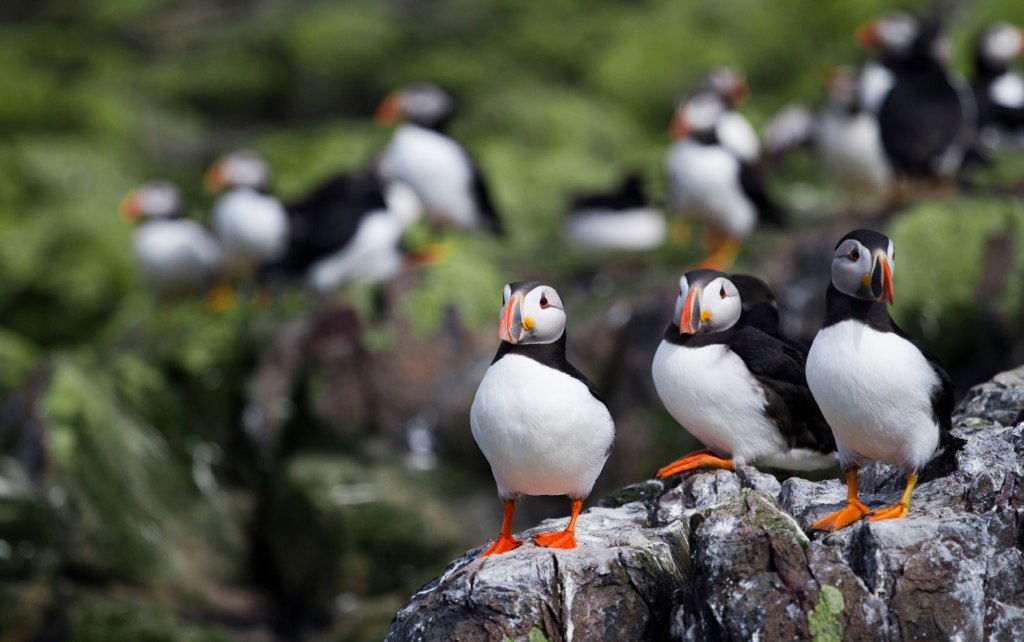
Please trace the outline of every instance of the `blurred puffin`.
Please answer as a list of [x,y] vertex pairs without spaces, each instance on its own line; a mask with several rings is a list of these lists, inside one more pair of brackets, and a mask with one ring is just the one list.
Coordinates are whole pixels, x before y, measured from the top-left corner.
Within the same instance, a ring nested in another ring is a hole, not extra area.
[[717,92],[702,91],[680,104],[671,120],[670,133],[674,141],[669,148],[666,158],[669,204],[671,210],[702,219],[710,226],[709,253],[700,263],[701,267],[723,268],[731,264],[739,250],[740,242],[754,231],[759,219],[780,222],[783,217],[782,212],[767,196],[757,166],[737,154],[722,138],[723,116],[729,112],[728,105]]
[[401,120],[378,162],[378,168],[384,181],[400,180],[413,189],[429,215],[442,222],[467,230],[484,230],[497,235],[503,234],[503,225],[491,199],[489,191],[480,171],[464,148],[444,132],[454,108],[452,97],[435,84],[417,83],[391,93],[381,102],[376,112],[377,121],[386,124]]
[[1024,31],[1003,21],[988,26],[979,33],[974,46],[974,69],[973,88],[978,107],[979,126],[983,139],[997,138],[1003,133],[1020,139],[1024,138],[1024,74],[1012,67],[1014,61],[1024,53]]
[[215,200],[213,208],[213,229],[223,245],[229,271],[238,276],[249,275],[262,264],[278,260],[284,255],[288,241],[288,218],[284,207],[280,201],[266,193],[270,177],[270,169],[265,159],[252,150],[238,150],[221,157],[208,170],[204,179],[207,189],[214,193],[225,192]]
[[319,185],[304,197],[286,206],[289,219],[289,236],[286,251],[278,261],[265,265],[262,270],[263,277],[272,282],[279,279],[304,278],[315,293],[325,295],[349,283],[384,283],[396,277],[406,265],[409,255],[401,245],[402,233],[420,216],[419,201],[406,186],[397,182],[385,187],[372,169],[337,175]]
[[882,143],[893,170],[900,175],[915,177],[950,177],[958,171],[965,157],[974,147],[976,135],[977,111],[973,95],[962,79],[949,72],[950,45],[939,21],[925,21],[898,11],[858,27],[857,39],[864,47],[881,49],[878,62],[866,64],[861,73],[862,100],[869,110],[877,109]]
[[[873,520],[905,517],[918,474],[940,445],[951,445],[960,441],[950,434],[954,395],[952,380],[937,359],[892,321],[885,306],[893,303],[894,244],[887,236],[875,231],[860,229],[845,235],[836,246],[831,267],[831,280],[826,295],[826,312],[823,328],[817,333],[807,358],[806,372],[808,384],[835,437],[841,466],[846,474],[848,493],[847,506],[816,521],[811,528],[825,530],[839,529],[865,516]],[[872,511],[857,499],[857,470],[863,463],[876,459],[898,467],[906,474],[906,489],[897,505]]]
[[663,213],[651,205],[645,193],[643,179],[639,174],[631,173],[624,177],[620,185],[608,192],[580,194],[573,197],[567,213],[564,231],[567,242],[581,248],[601,250],[643,251],[663,245],[666,237],[666,222]]
[[133,251],[144,278],[154,294],[161,297],[179,294],[201,294],[207,291],[219,276],[223,261],[222,251],[216,239],[196,221],[181,217],[183,198],[178,187],[166,180],[151,180],[128,193],[120,203],[120,215],[125,222],[138,222],[133,241]]
[[825,170],[844,192],[872,199],[884,197],[890,190],[892,183],[892,171],[882,144],[878,121],[875,113],[865,108],[859,92],[857,75],[851,67],[839,67],[828,75],[826,102],[814,113],[799,105],[792,105],[781,111],[765,128],[765,152],[776,157],[799,145],[812,144]]
[[470,415],[473,436],[491,466],[504,508],[504,517],[498,537],[480,556],[510,551],[522,543],[512,537],[510,527],[517,495],[568,495],[571,500],[571,518],[565,530],[537,534],[533,539],[537,545],[554,548],[575,548],[574,527],[584,499],[588,496],[612,448],[615,430],[612,418],[594,385],[566,360],[565,310],[556,290],[538,281],[520,281],[505,285],[498,333],[500,346],[476,393]]
[[734,68],[727,66],[717,66],[710,69],[704,78],[703,90],[714,92],[722,98],[727,108],[723,113],[716,127],[716,134],[723,145],[730,149],[747,163],[755,164],[759,161],[761,152],[759,138],[756,131],[745,116],[737,110],[738,105],[744,102],[749,94],[749,88],[742,74]]

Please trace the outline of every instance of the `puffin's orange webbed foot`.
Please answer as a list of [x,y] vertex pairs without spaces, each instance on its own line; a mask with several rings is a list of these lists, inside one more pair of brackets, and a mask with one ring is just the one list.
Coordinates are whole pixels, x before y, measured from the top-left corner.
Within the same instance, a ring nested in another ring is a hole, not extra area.
[[522,545],[522,541],[508,535],[501,534],[480,554],[479,558],[493,554],[501,554],[515,549]]
[[701,467],[731,469],[735,466],[732,459],[723,459],[717,456],[711,450],[702,450],[687,455],[661,468],[657,473],[658,479],[664,479],[672,475]]
[[867,519],[874,521],[887,519],[902,518],[906,516],[908,511],[908,507],[898,503],[898,504],[873,510],[867,515]]
[[825,516],[816,521],[812,524],[811,528],[815,530],[828,530],[832,531],[840,529],[859,520],[869,513],[870,509],[858,500],[848,502],[842,509]]
[[538,534],[533,537],[533,541],[539,546],[550,548],[572,549],[577,547],[573,531],[563,530],[564,531],[544,532]]

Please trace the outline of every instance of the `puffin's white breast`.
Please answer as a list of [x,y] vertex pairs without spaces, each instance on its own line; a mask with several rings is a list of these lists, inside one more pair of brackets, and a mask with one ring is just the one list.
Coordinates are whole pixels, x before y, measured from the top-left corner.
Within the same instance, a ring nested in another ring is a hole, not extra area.
[[890,70],[880,63],[875,61],[871,61],[864,64],[858,76],[858,90],[862,106],[868,111],[877,115],[884,101],[895,83],[895,76]]
[[321,293],[329,292],[347,283],[358,282],[380,282],[389,280],[398,275],[402,265],[402,256],[399,246],[403,229],[399,216],[384,208],[367,214],[360,223],[356,233],[347,245],[336,252],[318,261],[310,269],[309,276],[311,288]]
[[806,371],[809,387],[836,439],[842,464],[848,465],[860,459],[881,460],[908,472],[920,469],[933,455],[939,443],[939,429],[933,417],[930,394],[939,383],[938,377],[922,354],[913,344],[891,332],[879,332],[858,321],[848,320],[822,329],[817,335],[808,354]]
[[586,385],[576,379],[524,356],[509,353],[490,366],[476,393],[470,415],[473,436],[490,464],[501,496],[509,497],[515,494],[538,495],[567,495],[580,498],[588,495],[603,466],[614,438],[614,425],[607,408],[590,393]]
[[200,291],[209,285],[220,269],[222,261],[222,253],[215,239],[200,225],[194,220],[155,220],[142,224],[136,231],[133,238],[133,251],[145,278],[151,287],[161,294]]
[[387,178],[403,181],[415,191],[427,211],[440,219],[463,228],[472,228],[478,224],[478,210],[471,190],[472,168],[467,154],[457,142],[447,136],[429,129],[410,124],[403,124],[397,128],[384,154],[382,169]]
[[241,267],[251,267],[257,264],[278,259],[282,256],[286,248],[288,237],[288,218],[284,207],[277,199],[248,188],[238,188],[224,195],[214,204],[213,221],[214,230],[221,241],[230,262]]
[[756,132],[753,127],[744,115],[735,111],[730,111],[723,114],[715,128],[716,134],[721,144],[747,163],[756,163],[760,156],[760,141]]
[[658,209],[644,207],[625,210],[587,210],[573,213],[566,222],[565,233],[567,241],[578,246],[595,249],[637,251],[655,248],[665,241],[667,225],[664,216]]
[[786,453],[788,449],[783,437],[764,412],[766,402],[764,391],[738,355],[719,344],[693,348],[662,341],[656,353],[652,366],[652,373],[657,393],[668,411],[682,426],[708,447],[721,455],[733,457],[739,464]]
[[989,98],[996,104],[1004,107],[1017,109],[1024,108],[1024,76],[1014,71],[1010,71],[999,76],[989,87]]
[[817,150],[828,172],[848,191],[861,192],[871,195],[880,195],[889,189],[891,178],[891,169],[882,144],[877,118],[869,112],[851,114],[839,109],[824,109],[821,114],[816,135]]
[[756,225],[757,215],[754,205],[746,196],[739,181],[740,162],[736,156],[721,146],[713,145],[702,145],[689,140],[676,141],[669,149],[666,162],[670,204],[672,208],[685,214],[698,217],[734,236],[744,237],[750,234]]

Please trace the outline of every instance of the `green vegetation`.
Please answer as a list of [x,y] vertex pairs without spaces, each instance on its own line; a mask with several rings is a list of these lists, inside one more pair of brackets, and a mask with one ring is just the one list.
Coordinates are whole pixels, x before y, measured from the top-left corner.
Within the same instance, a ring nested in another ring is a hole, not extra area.
[[845,608],[845,601],[842,593],[836,588],[829,585],[823,585],[819,591],[818,600],[814,608],[808,615],[808,629],[814,642],[840,642],[843,638],[843,628],[836,616],[843,612]]

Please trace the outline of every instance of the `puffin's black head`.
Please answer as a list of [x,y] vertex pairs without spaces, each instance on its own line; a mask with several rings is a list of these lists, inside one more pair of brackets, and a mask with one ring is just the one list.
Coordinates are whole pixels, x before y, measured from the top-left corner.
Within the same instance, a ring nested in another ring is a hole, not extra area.
[[742,73],[732,67],[722,65],[711,68],[705,77],[704,89],[718,94],[727,102],[730,107],[734,107],[744,101],[749,93],[749,88]]
[[454,102],[450,94],[434,83],[421,82],[406,86],[387,95],[379,105],[376,111],[376,119],[383,124],[390,124],[400,119],[431,129],[442,130],[454,112]]
[[702,91],[680,102],[673,116],[670,126],[669,132],[672,139],[680,139],[688,137],[700,138],[712,135],[716,126],[720,119],[729,109],[728,105],[721,95],[713,91]]
[[680,334],[712,333],[727,330],[737,323],[742,313],[742,301],[737,287],[725,273],[712,270],[697,269],[688,272],[679,278],[679,288],[674,312],[673,323],[678,326]]
[[566,319],[563,305],[557,292],[550,286],[537,281],[516,281],[506,285],[503,294],[503,305],[500,315],[498,338],[510,344],[547,344],[558,340],[564,334]]
[[245,187],[261,191],[266,189],[270,181],[270,168],[265,158],[254,150],[243,149],[231,152],[217,159],[207,171],[204,177],[204,183],[207,190],[213,193],[217,193],[227,189]]
[[849,233],[840,240],[835,249],[831,270],[832,285],[840,292],[859,299],[884,302],[890,304],[894,303],[893,282],[895,249],[893,242],[885,235],[872,230],[860,229]]
[[146,220],[176,217],[181,211],[184,200],[180,189],[174,184],[169,181],[161,179],[154,179],[147,182],[125,195],[121,201],[119,208],[119,214],[124,222],[135,222],[141,219]]
[[1000,74],[1008,70],[1015,58],[1024,54],[1024,31],[1007,22],[996,22],[985,27],[977,36],[974,46],[974,64],[978,72]]

